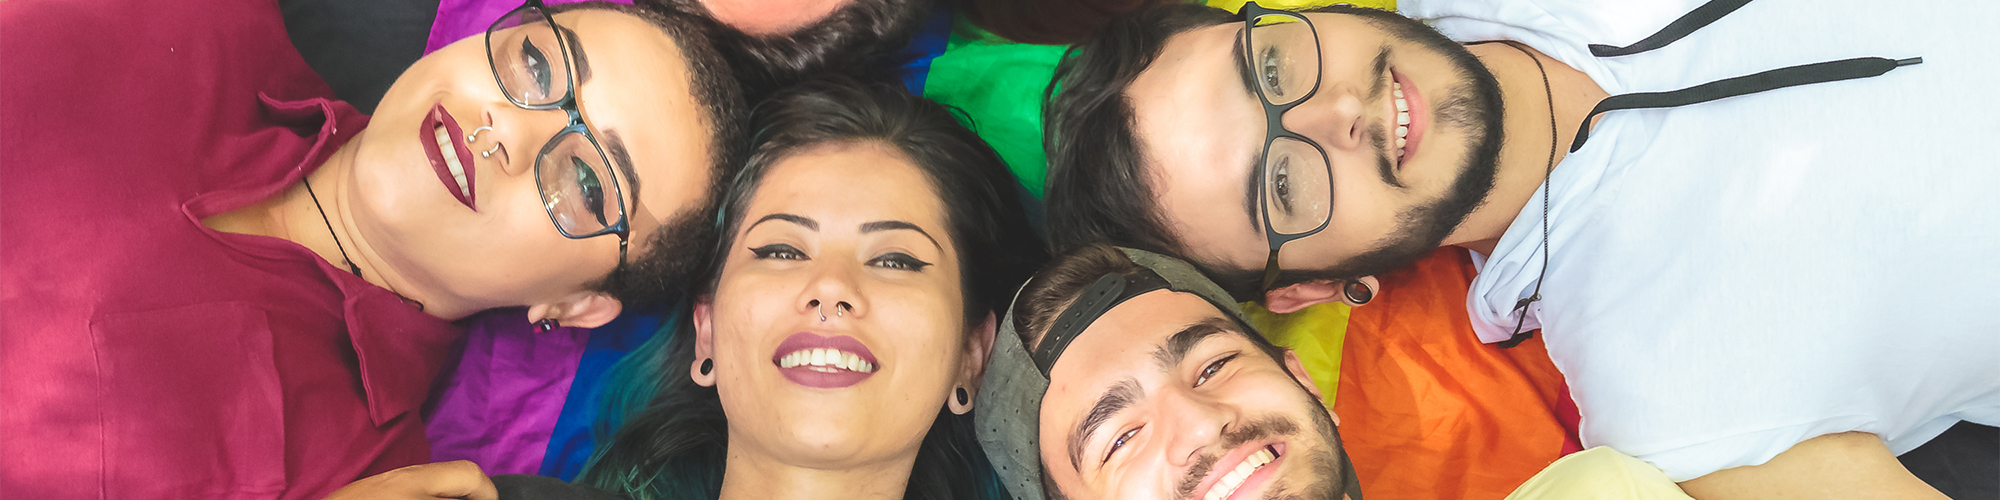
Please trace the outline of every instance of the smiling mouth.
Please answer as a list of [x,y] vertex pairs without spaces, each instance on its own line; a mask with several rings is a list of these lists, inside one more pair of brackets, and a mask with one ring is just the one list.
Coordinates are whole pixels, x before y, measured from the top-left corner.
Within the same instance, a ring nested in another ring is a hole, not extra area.
[[786,379],[802,386],[819,389],[837,389],[855,385],[873,376],[880,368],[880,363],[868,348],[858,340],[848,336],[828,336],[807,332],[799,332],[787,338],[776,348],[770,361]]
[[1229,497],[1233,494],[1245,483],[1248,478],[1276,460],[1280,455],[1274,445],[1267,445],[1261,449],[1249,455],[1234,468],[1220,478],[1214,486],[1205,495],[1204,500],[1221,500]]
[[439,102],[420,124],[420,140],[433,171],[448,192],[462,204],[477,212],[474,184],[476,169],[469,167],[467,163],[472,154],[469,147],[462,141],[463,133],[455,120]]
[[843,370],[864,373],[872,373],[876,370],[874,364],[862,359],[859,354],[836,349],[824,348],[812,348],[798,350],[780,357],[777,363],[782,370],[799,367],[823,373],[836,373]]
[[1396,158],[1395,167],[1399,170],[1418,149],[1427,129],[1426,116],[1420,110],[1426,102],[1417,88],[1407,80],[1405,76],[1393,70],[1389,71],[1391,79],[1392,100],[1395,110],[1395,129],[1394,154]]

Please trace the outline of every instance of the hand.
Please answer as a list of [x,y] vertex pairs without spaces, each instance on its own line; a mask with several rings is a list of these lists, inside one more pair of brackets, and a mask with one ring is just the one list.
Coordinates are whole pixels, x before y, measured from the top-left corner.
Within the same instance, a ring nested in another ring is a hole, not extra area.
[[469,461],[462,460],[404,467],[359,480],[329,495],[326,500],[414,499],[421,500],[445,499],[498,500],[498,493],[492,481],[477,465]]

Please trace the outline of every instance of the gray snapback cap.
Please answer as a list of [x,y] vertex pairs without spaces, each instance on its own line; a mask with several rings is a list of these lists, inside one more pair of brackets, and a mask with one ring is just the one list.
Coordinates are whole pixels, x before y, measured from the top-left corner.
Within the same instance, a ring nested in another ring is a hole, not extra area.
[[[1003,485],[1017,500],[1044,500],[1042,473],[1039,451],[1039,410],[1050,381],[1018,334],[1010,311],[1000,326],[974,411],[979,442]],[[1186,262],[1157,253],[1118,247],[1134,264],[1165,280],[1165,289],[1200,296],[1253,334],[1254,341],[1265,341],[1263,334],[1250,323],[1227,293]],[[1350,465],[1346,470],[1348,493],[1352,500],[1361,500],[1353,469]],[[1075,330],[1079,332],[1097,317],[1091,316]],[[1348,460],[1343,448],[1339,452],[1344,463]],[[1101,315],[1116,304],[1095,312]],[[1050,370],[1055,362],[1047,359]]]

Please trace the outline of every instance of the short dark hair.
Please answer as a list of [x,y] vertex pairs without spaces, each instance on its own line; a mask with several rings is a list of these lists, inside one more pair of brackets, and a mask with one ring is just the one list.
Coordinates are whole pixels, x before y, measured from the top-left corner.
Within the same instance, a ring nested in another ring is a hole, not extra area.
[[699,119],[710,131],[708,146],[708,171],[710,181],[696,207],[674,214],[644,242],[634,242],[644,251],[630,256],[627,262],[587,286],[592,290],[608,294],[629,308],[661,305],[689,291],[705,264],[704,257],[716,238],[712,222],[718,194],[743,155],[745,102],[729,66],[712,41],[713,30],[700,21],[684,14],[660,12],[607,2],[584,2],[549,6],[551,13],[584,9],[611,10],[639,17],[668,35],[674,41],[688,67],[690,95],[700,107]]
[[1058,65],[1046,98],[1044,143],[1049,163],[1046,191],[1049,234],[1053,246],[1058,252],[1099,241],[1180,257],[1184,247],[1157,205],[1154,186],[1144,169],[1147,163],[1140,139],[1133,130],[1134,111],[1124,91],[1161,53],[1170,37],[1192,29],[1232,22],[1237,17],[1219,9],[1195,4],[1168,4],[1141,10],[1109,21],[1097,39],[1071,48]]
[[[1092,283],[1106,274],[1131,275],[1140,272],[1140,267],[1123,252],[1108,244],[1096,243],[1075,248],[1054,258],[1022,287],[1010,313],[1016,333],[1027,350],[1035,349],[1050,330],[1057,316],[1075,302]],[[1284,362],[1284,349],[1271,343],[1258,332],[1253,330],[1240,332],[1282,366]],[[1213,304],[1219,308],[1232,306],[1221,304]],[[1232,312],[1218,311],[1228,317]]]
[[738,79],[754,101],[790,84],[831,73],[858,79],[878,78],[884,65],[913,38],[930,12],[930,0],[853,0],[819,20],[782,34],[752,35],[715,20],[711,12],[698,0],[637,0],[637,4],[659,10],[694,14],[714,27],[717,44],[734,65]]

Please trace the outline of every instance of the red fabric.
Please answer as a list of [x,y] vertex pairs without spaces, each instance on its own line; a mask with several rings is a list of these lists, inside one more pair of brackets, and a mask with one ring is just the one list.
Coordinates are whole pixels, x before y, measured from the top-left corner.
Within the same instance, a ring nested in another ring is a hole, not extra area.
[[1466,310],[1467,287],[1475,273],[1465,250],[1446,246],[1413,265],[1379,277],[1384,289],[1371,304],[1353,309],[1345,339],[1335,411],[1342,419],[1341,433],[1365,492],[1372,499],[1499,499],[1561,456],[1581,448],[1576,436],[1574,403],[1568,403],[1568,390],[1538,337],[1509,350],[1481,343],[1471,330]]
[[368,118],[336,100],[288,42],[275,1],[14,1],[0,2],[0,50],[11,68],[0,72],[0,268],[0,498],[318,498],[357,478],[429,459],[418,410],[457,330],[293,243],[273,238],[218,233],[200,224],[202,218],[268,198],[295,184],[365,126]]

